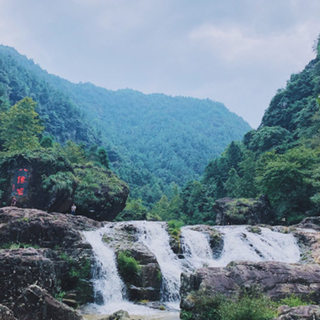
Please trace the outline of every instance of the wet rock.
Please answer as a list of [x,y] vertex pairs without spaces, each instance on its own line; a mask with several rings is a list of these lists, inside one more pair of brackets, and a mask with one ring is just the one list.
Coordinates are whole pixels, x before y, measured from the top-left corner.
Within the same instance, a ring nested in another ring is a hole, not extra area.
[[216,225],[229,225],[250,224],[252,225],[264,223],[270,223],[274,217],[274,214],[271,208],[268,198],[266,196],[262,196],[258,199],[251,199],[241,198],[237,199],[229,198],[224,198],[216,200],[213,209],[217,214],[216,217]]
[[14,316],[13,311],[10,310],[10,309],[3,305],[0,305],[0,320],[17,320]]
[[130,300],[138,301],[141,300],[148,300],[152,301],[160,299],[161,280],[161,274],[160,267],[154,255],[144,244],[139,241],[138,231],[135,225],[129,222],[120,222],[118,223],[110,223],[107,233],[104,236],[104,240],[108,245],[114,249],[117,256],[118,257],[120,253],[124,253],[129,256],[135,259],[139,266],[139,272],[132,276],[125,275],[120,273],[121,276],[126,285]]
[[14,309],[14,313],[19,320],[44,320],[42,319],[51,320],[81,320],[83,319],[81,315],[71,308],[55,299],[45,290],[36,285],[31,285],[23,291],[15,304]]
[[198,269],[195,273],[191,274],[183,273],[181,277],[181,308],[187,310],[192,309],[192,295],[197,294],[198,291],[204,291],[209,295],[221,294],[230,297],[243,291],[252,289],[260,291],[275,300],[279,300],[285,297],[293,294],[303,299],[308,299],[320,303],[320,266],[314,264],[310,265],[289,264],[276,262],[261,262],[257,263],[249,262],[234,262],[223,268],[206,268]]
[[121,310],[118,311],[109,316],[105,318],[99,319],[102,320],[130,320],[130,317],[127,311]]
[[313,229],[319,231],[320,231],[320,217],[316,216],[318,217],[308,217],[302,220],[296,227],[300,228],[309,229]]
[[208,236],[210,246],[212,250],[214,258],[218,258],[221,254],[223,249],[224,243],[223,237],[222,233],[210,226],[206,225],[194,225],[196,226],[188,227],[192,230],[193,230],[204,233]]
[[279,307],[278,312],[278,317],[274,320],[320,320],[320,306],[316,305],[308,305],[310,306],[305,306],[293,307],[291,308],[287,306],[283,306]]

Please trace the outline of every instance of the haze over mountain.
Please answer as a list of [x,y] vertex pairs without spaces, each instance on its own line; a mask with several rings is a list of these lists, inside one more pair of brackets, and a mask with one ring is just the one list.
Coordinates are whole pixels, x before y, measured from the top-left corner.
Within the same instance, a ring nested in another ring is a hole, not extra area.
[[70,139],[88,144],[102,142],[108,149],[112,166],[121,178],[130,183],[132,196],[141,197],[148,203],[158,200],[163,192],[170,193],[172,182],[181,186],[189,180],[197,178],[202,172],[209,160],[219,155],[231,140],[238,140],[251,128],[244,120],[227,109],[222,103],[185,97],[173,97],[162,94],[154,94],[146,95],[134,90],[124,90],[112,91],[87,83],[75,84],[47,73],[34,63],[18,53],[12,48],[0,46],[0,62],[1,68],[0,83],[2,94],[9,98],[11,105],[26,96],[32,97],[38,104],[38,111],[44,122],[47,132],[62,142]]

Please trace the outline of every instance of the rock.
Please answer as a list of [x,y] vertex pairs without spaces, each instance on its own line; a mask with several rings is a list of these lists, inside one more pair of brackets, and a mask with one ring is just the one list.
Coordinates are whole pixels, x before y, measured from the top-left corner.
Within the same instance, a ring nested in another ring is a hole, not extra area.
[[17,320],[14,316],[13,312],[10,309],[3,305],[0,305],[0,320]]
[[[58,213],[49,213],[34,209],[26,209],[10,207],[0,208],[0,248],[9,248],[0,250],[0,287],[6,289],[0,292],[0,302],[7,302],[10,306],[25,287],[31,284],[36,283],[53,294],[61,292],[76,292],[75,299],[78,305],[93,301],[93,286],[91,281],[91,265],[94,259],[91,246],[84,242],[80,230],[91,230],[102,226],[101,223],[82,216],[75,216]],[[20,249],[9,249],[15,247]]]
[[283,306],[279,307],[278,312],[278,317],[274,320],[320,320],[320,306],[316,305],[308,305],[310,306],[305,306],[293,307],[291,308],[287,306]]
[[160,268],[156,258],[153,254],[144,244],[139,241],[139,236],[138,231],[135,225],[129,222],[118,222],[109,224],[108,232],[104,236],[104,240],[108,245],[114,249],[117,256],[118,257],[121,252],[125,252],[128,255],[134,258],[139,265],[140,269],[139,273],[134,276],[135,277],[125,275],[120,273],[122,279],[126,285],[130,300],[138,301],[141,300],[148,300],[152,301],[159,300],[162,280]]
[[213,253],[213,256],[216,260],[221,254],[223,249],[224,243],[223,237],[222,233],[210,226],[206,225],[197,225],[188,227],[192,230],[198,231],[203,233],[207,235],[209,239],[209,243]]
[[[58,154],[49,149],[37,150],[27,156],[23,154],[18,154],[6,157],[0,164],[0,173],[1,187],[0,202],[9,204],[12,193],[13,191],[17,199],[17,206],[25,208],[35,208],[52,212],[56,211],[61,212],[69,212],[72,203],[76,200],[77,210],[77,214],[85,215],[93,219],[101,221],[112,220],[124,209],[129,192],[129,189],[125,182],[121,181],[111,170],[90,164],[84,165],[72,165],[65,157]],[[94,181],[89,186],[88,181]],[[93,195],[87,198],[87,194]]]
[[300,248],[301,254],[301,262],[304,263],[315,263],[320,264],[320,233],[313,229],[307,228],[303,228],[295,227],[292,231],[293,234],[297,240]]
[[313,229],[319,231],[320,231],[320,217],[308,217],[304,219],[295,227],[307,229]]
[[181,297],[181,308],[185,310],[192,308],[192,295],[196,294],[200,290],[205,292],[209,295],[221,294],[230,297],[243,291],[255,289],[275,300],[279,300],[289,295],[295,295],[303,299],[307,299],[319,303],[320,301],[320,266],[314,264],[310,265],[289,264],[276,262],[261,262],[257,263],[251,262],[240,262],[236,263],[232,262],[226,268],[206,268],[198,269],[195,273],[191,274],[183,273],[181,277],[181,287],[180,291]]
[[49,213],[35,209],[25,209],[13,207],[5,207],[0,209],[0,245],[12,242],[16,242],[30,244],[48,248],[63,247],[69,248],[78,245],[82,240],[80,230],[92,230],[102,226],[102,224],[96,221],[80,216],[75,216],[58,213]]
[[38,250],[31,248],[26,249],[8,250],[0,250],[0,302],[9,304],[10,306],[21,293],[26,286],[36,283],[53,293],[57,285],[57,279],[53,261],[45,256],[49,253],[47,249],[40,249]]
[[99,319],[102,320],[130,320],[130,317],[127,311],[121,310],[118,311],[109,316],[105,318]]
[[51,320],[81,320],[83,319],[81,315],[71,308],[55,299],[45,290],[36,285],[31,285],[23,291],[21,295],[17,300],[14,306],[14,313],[19,320],[44,320],[42,319]]
[[216,225],[227,225],[252,224],[250,225],[265,223],[270,223],[275,215],[271,209],[271,207],[268,199],[266,196],[262,196],[258,199],[253,199],[239,198],[241,199],[224,198],[216,200],[213,209],[216,213]]
[[[77,213],[99,221],[111,221],[125,208],[127,199],[129,194],[129,189],[125,182],[121,181],[111,170],[89,165],[79,166],[74,170],[79,181],[74,196],[78,206]],[[92,177],[96,178],[95,183],[96,187],[88,190],[88,181],[92,180]],[[84,196],[89,192],[94,195],[91,197]]]

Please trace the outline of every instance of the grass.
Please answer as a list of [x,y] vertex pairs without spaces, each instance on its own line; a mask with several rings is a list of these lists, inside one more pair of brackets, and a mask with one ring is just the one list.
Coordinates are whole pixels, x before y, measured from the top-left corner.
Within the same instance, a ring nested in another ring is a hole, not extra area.
[[0,248],[1,249],[13,249],[28,248],[32,248],[39,249],[40,247],[40,246],[33,244],[22,243],[18,242],[17,243],[11,242],[13,243],[6,243],[1,245]]

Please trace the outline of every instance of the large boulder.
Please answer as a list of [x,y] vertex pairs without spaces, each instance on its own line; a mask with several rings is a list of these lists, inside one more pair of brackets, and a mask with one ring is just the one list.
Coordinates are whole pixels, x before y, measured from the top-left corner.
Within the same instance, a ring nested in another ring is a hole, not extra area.
[[62,155],[49,149],[44,150],[36,150],[29,154],[17,154],[3,158],[0,162],[0,202],[4,205],[10,204],[10,198],[14,195],[17,199],[17,206],[27,208],[35,208],[48,211],[69,212],[72,203],[76,201],[77,209],[77,214],[85,215],[93,219],[101,221],[112,220],[124,209],[129,192],[129,189],[125,182],[121,181],[111,170],[91,164],[83,165],[78,165],[72,164]]
[[320,320],[320,306],[316,305],[310,305],[306,306],[301,306],[295,307],[281,306],[278,311],[278,317],[274,320]]
[[279,300],[293,294],[304,299],[320,303],[320,266],[315,264],[309,265],[290,264],[275,262],[261,262],[257,263],[249,262],[239,262],[237,263],[230,263],[226,268],[206,268],[198,269],[195,273],[189,274],[183,273],[181,277],[181,308],[187,310],[193,309],[193,296],[200,291],[212,296],[217,295],[223,295],[231,297],[245,290],[257,290],[275,300]]
[[36,285],[31,285],[23,291],[17,300],[14,306],[14,313],[19,320],[44,320],[42,319],[51,320],[83,320],[82,316],[77,312],[71,308],[66,305],[55,299],[44,289]]
[[229,198],[228,197],[216,200],[213,209],[216,213],[216,225],[230,225],[251,224],[251,225],[263,223],[270,223],[274,216],[274,214],[271,208],[268,198],[266,196],[262,196],[258,199],[251,199],[241,198],[237,199]]
[[16,242],[37,245],[41,247],[52,248],[58,247],[68,248],[78,246],[82,241],[82,236],[79,230],[91,230],[102,226],[102,224],[96,221],[80,216],[75,216],[58,213],[49,213],[35,209],[25,209],[13,207],[0,208],[0,245],[12,242]]
[[5,303],[10,306],[25,287],[31,284],[36,283],[47,290],[52,294],[66,294],[65,298],[71,302],[75,301],[74,305],[92,302],[94,294],[91,279],[91,265],[95,262],[91,246],[83,241],[82,230],[92,230],[102,226],[102,223],[83,217],[57,213],[49,213],[34,209],[25,209],[12,207],[0,208],[0,287],[5,289],[0,292],[0,303]]
[[0,250],[0,301],[9,305],[11,305],[20,294],[26,286],[36,283],[53,293],[55,291],[57,284],[57,278],[53,261],[45,256],[49,253],[47,249],[42,249],[36,250],[32,248],[26,248],[28,249],[6,250]]

